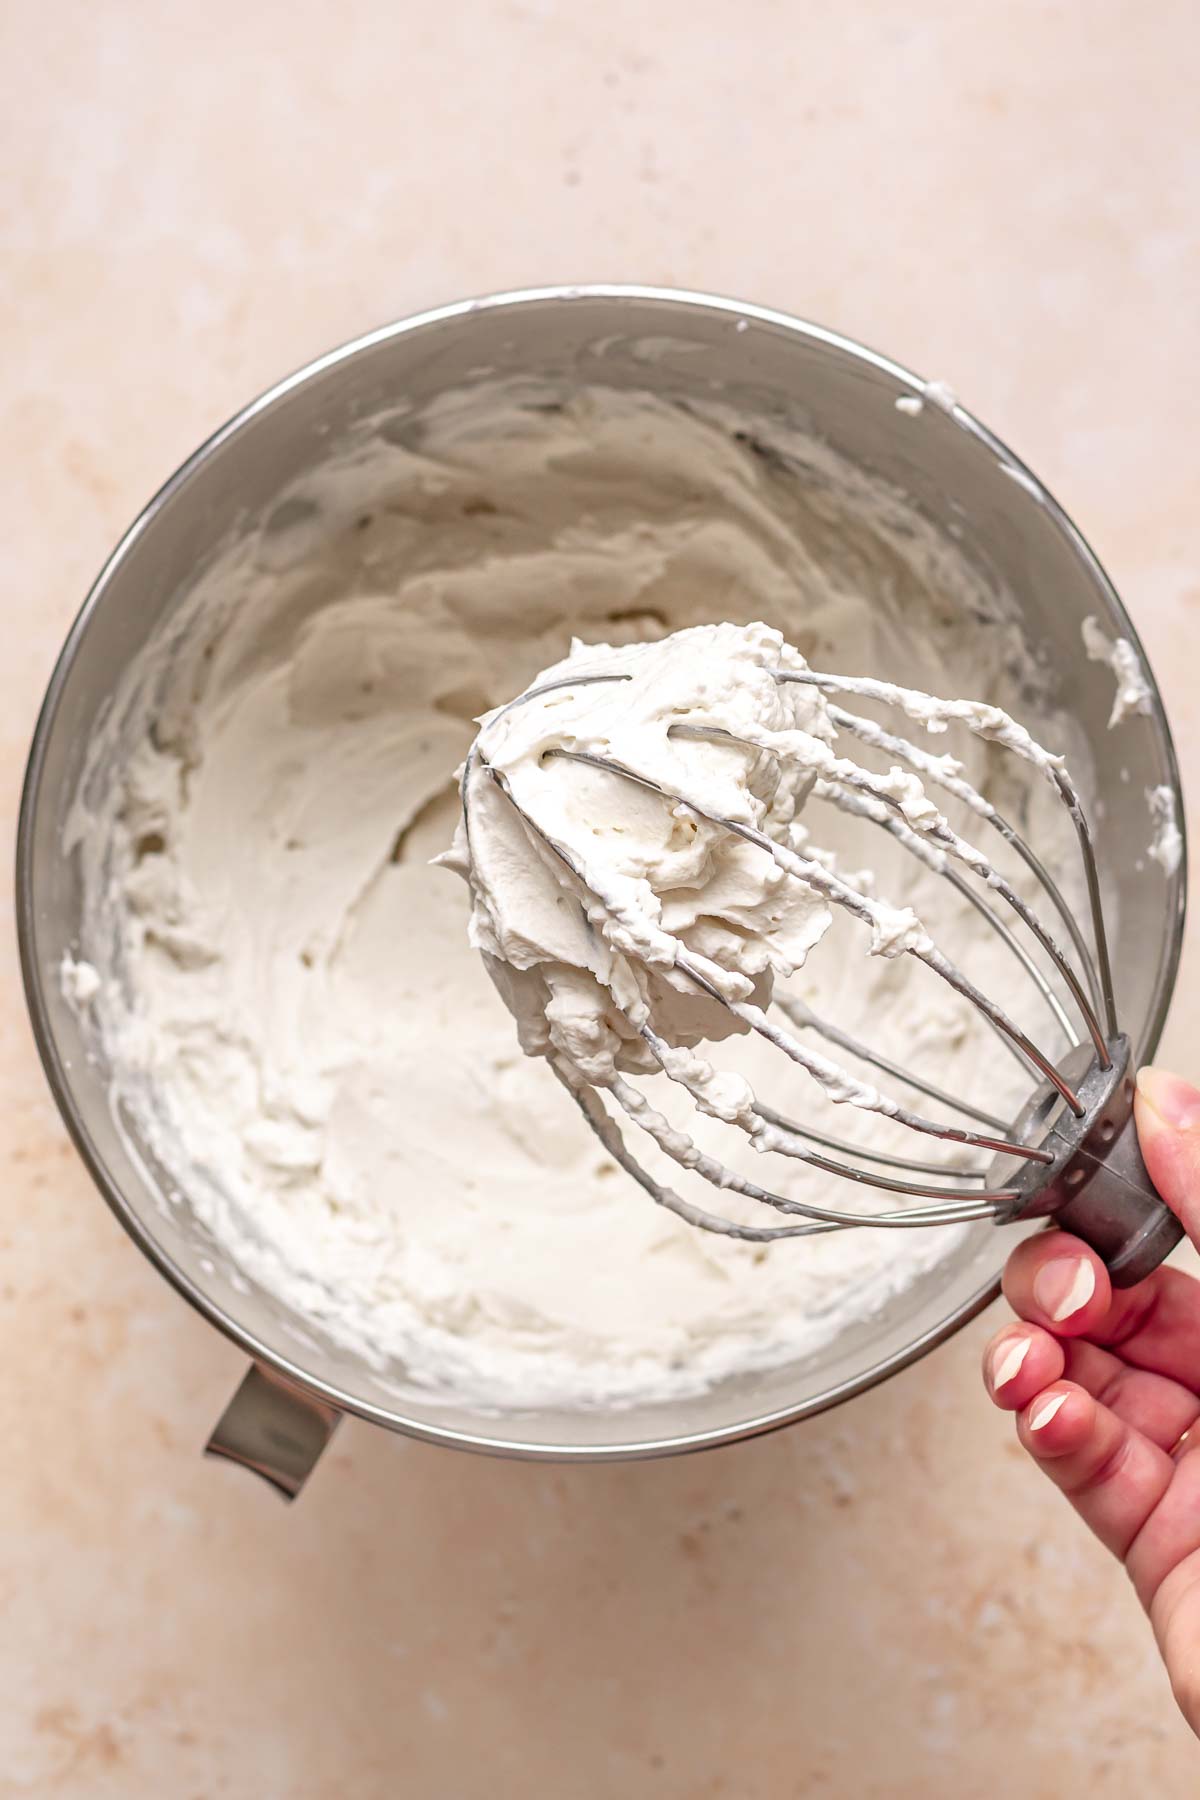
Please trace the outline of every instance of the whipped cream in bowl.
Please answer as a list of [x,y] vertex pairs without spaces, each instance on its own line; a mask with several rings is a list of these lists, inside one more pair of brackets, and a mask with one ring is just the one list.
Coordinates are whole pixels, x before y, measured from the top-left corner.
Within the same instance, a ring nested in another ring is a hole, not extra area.
[[[654,665],[652,711],[632,717],[634,682],[590,689],[588,730],[636,743],[647,766],[679,778],[670,708],[733,703],[704,689],[716,632],[745,663],[739,729],[798,733],[838,755],[820,694],[770,679],[789,645],[824,668],[982,700],[1028,721],[1107,807],[1099,853],[1111,864],[1126,805],[1176,780],[1159,708],[1121,725],[1131,782],[1107,779],[1105,698],[1056,635],[1113,605],[1101,578],[1048,507],[1002,477],[997,454],[961,408],[897,416],[898,378],[876,359],[771,316],[687,300],[596,294],[456,311],[365,341],[247,413],[170,488],[107,570],[61,666],[31,773],[23,840],[26,966],[51,1078],[102,1186],[167,1274],[262,1360],[338,1406],[435,1439],[531,1453],[632,1454],[724,1440],[829,1404],[899,1366],[987,1301],[1008,1242],[989,1227],[845,1234],[764,1245],[699,1233],[650,1202],[596,1142],[537,1051],[550,1030],[580,1058],[638,1059],[598,999],[596,951],[554,883],[515,865],[500,789],[475,795],[471,851],[487,873],[483,908],[451,872],[464,864],[458,775],[478,739],[517,793],[532,778],[627,888],[630,931],[645,870],[667,878],[670,931],[760,995],[774,981],[934,1081],[1016,1112],[1024,1077],[977,1020],[909,957],[863,956],[854,928],[753,848],[626,790],[586,765],[540,766],[538,745],[562,704],[555,668],[612,676]],[[687,745],[717,811],[748,807],[889,902],[935,926],[984,990],[1005,968],[953,891],[927,881],[863,818],[821,807],[817,767],[767,775],[715,740]],[[1125,1012],[1144,1045],[1156,1033],[1172,972],[1181,875],[1164,862],[1116,900]],[[838,1102],[753,1045],[724,1044],[711,1007],[665,983],[675,1038],[825,1128]],[[951,744],[977,786],[1009,810],[1051,862],[1066,848],[1053,797],[965,732]],[[1015,528],[1056,579],[1058,620],[1003,565]],[[841,1105],[836,1129],[869,1149],[906,1151],[891,1119]],[[717,1106],[709,1123],[723,1158],[755,1155]],[[823,1177],[797,1166],[795,1195],[819,1195]],[[540,677],[540,700],[509,708]]]

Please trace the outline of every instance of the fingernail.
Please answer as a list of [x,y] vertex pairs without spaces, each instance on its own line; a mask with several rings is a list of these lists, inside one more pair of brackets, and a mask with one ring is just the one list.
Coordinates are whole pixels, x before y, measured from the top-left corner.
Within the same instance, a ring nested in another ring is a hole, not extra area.
[[1042,1266],[1034,1277],[1033,1294],[1039,1309],[1055,1322],[1062,1322],[1083,1308],[1095,1293],[1095,1273],[1092,1263],[1086,1257],[1063,1257],[1053,1259]]
[[1186,1132],[1200,1129],[1200,1091],[1180,1077],[1161,1069],[1146,1066],[1137,1073],[1136,1084],[1139,1095],[1163,1123],[1174,1130]]
[[993,1354],[991,1362],[991,1379],[993,1391],[997,1391],[1013,1380],[1020,1370],[1032,1344],[1032,1340],[1027,1334],[999,1345]]
[[1054,1395],[1030,1414],[1029,1425],[1031,1431],[1041,1430],[1055,1417],[1065,1402],[1068,1396],[1064,1391]]

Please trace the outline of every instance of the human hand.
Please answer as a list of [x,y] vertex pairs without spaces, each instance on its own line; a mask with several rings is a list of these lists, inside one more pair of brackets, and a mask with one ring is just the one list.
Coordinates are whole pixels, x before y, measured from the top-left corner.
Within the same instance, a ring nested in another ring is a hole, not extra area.
[[[1104,1545],[1121,1559],[1149,1616],[1181,1712],[1200,1737],[1200,1454],[1200,1282],[1179,1270],[1161,1268],[1133,1289],[1113,1290],[1101,1260],[1077,1238],[1053,1229],[1022,1241],[1008,1259],[1002,1288],[1020,1319],[994,1336],[984,1354],[984,1380],[995,1405],[1017,1413],[1018,1439]],[[1153,1183],[1200,1248],[1200,1090],[1160,1070],[1143,1070],[1138,1077],[1135,1119],[1143,1155]]]

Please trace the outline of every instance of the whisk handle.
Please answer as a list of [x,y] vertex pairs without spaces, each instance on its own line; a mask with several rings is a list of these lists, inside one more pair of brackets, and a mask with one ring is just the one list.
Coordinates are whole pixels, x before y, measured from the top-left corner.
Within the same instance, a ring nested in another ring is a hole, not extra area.
[[1114,1287],[1129,1288],[1151,1274],[1185,1235],[1181,1223],[1155,1191],[1140,1150],[1131,1112],[1100,1158],[1081,1146],[1070,1173],[1081,1174],[1070,1197],[1056,1209],[1055,1223],[1083,1239],[1103,1260]]
[[1080,1045],[1063,1059],[1058,1071],[1072,1084],[1083,1107],[1080,1117],[1071,1113],[1054,1085],[1047,1081],[1034,1093],[1010,1129],[1013,1138],[1051,1153],[1051,1165],[997,1156],[986,1185],[1017,1190],[1014,1206],[997,1221],[1052,1215],[1056,1224],[1084,1240],[1104,1262],[1114,1287],[1131,1287],[1153,1272],[1184,1236],[1182,1225],[1155,1190],[1142,1156],[1135,1127],[1131,1047],[1125,1035],[1115,1035],[1108,1044],[1109,1056],[1103,1067],[1088,1045]]

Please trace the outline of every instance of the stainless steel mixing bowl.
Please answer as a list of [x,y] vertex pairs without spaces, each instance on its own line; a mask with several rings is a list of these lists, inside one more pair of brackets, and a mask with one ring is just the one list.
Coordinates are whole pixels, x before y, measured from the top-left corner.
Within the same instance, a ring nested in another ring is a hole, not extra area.
[[63,1117],[98,1186],[134,1240],[181,1293],[255,1360],[209,1446],[256,1468],[288,1493],[296,1492],[342,1412],[445,1444],[522,1456],[587,1460],[655,1455],[725,1443],[800,1419],[855,1395],[917,1359],[992,1301],[1011,1236],[977,1227],[959,1254],[808,1360],[734,1378],[688,1401],[603,1411],[543,1410],[494,1416],[433,1398],[398,1397],[393,1385],[233,1269],[200,1220],[114,1119],[103,1065],[60,985],[61,958],[80,943],[81,881],[75,858],[64,852],[64,827],[88,741],[122,670],[188,590],[207,557],[233,527],[265,517],[283,492],[392,406],[398,413],[486,377],[533,376],[559,384],[592,383],[733,403],[749,421],[800,428],[895,488],[1018,603],[1026,636],[1058,674],[1057,702],[1077,716],[1090,746],[1099,801],[1098,852],[1113,916],[1121,1016],[1141,1059],[1155,1050],[1176,974],[1186,897],[1183,867],[1167,880],[1135,867],[1150,836],[1145,790],[1166,783],[1178,794],[1178,769],[1161,705],[1110,735],[1111,674],[1081,655],[1080,621],[1096,613],[1114,633],[1137,639],[1106,574],[1061,509],[1012,454],[968,414],[927,404],[918,424],[894,404],[923,386],[909,371],[835,334],[766,310],[694,294],[596,286],[512,294],[440,309],[382,329],[318,360],[249,405],[186,461],[130,528],[90,591],[56,666],[31,749],[18,839],[18,918],[27,995],[41,1056]]

